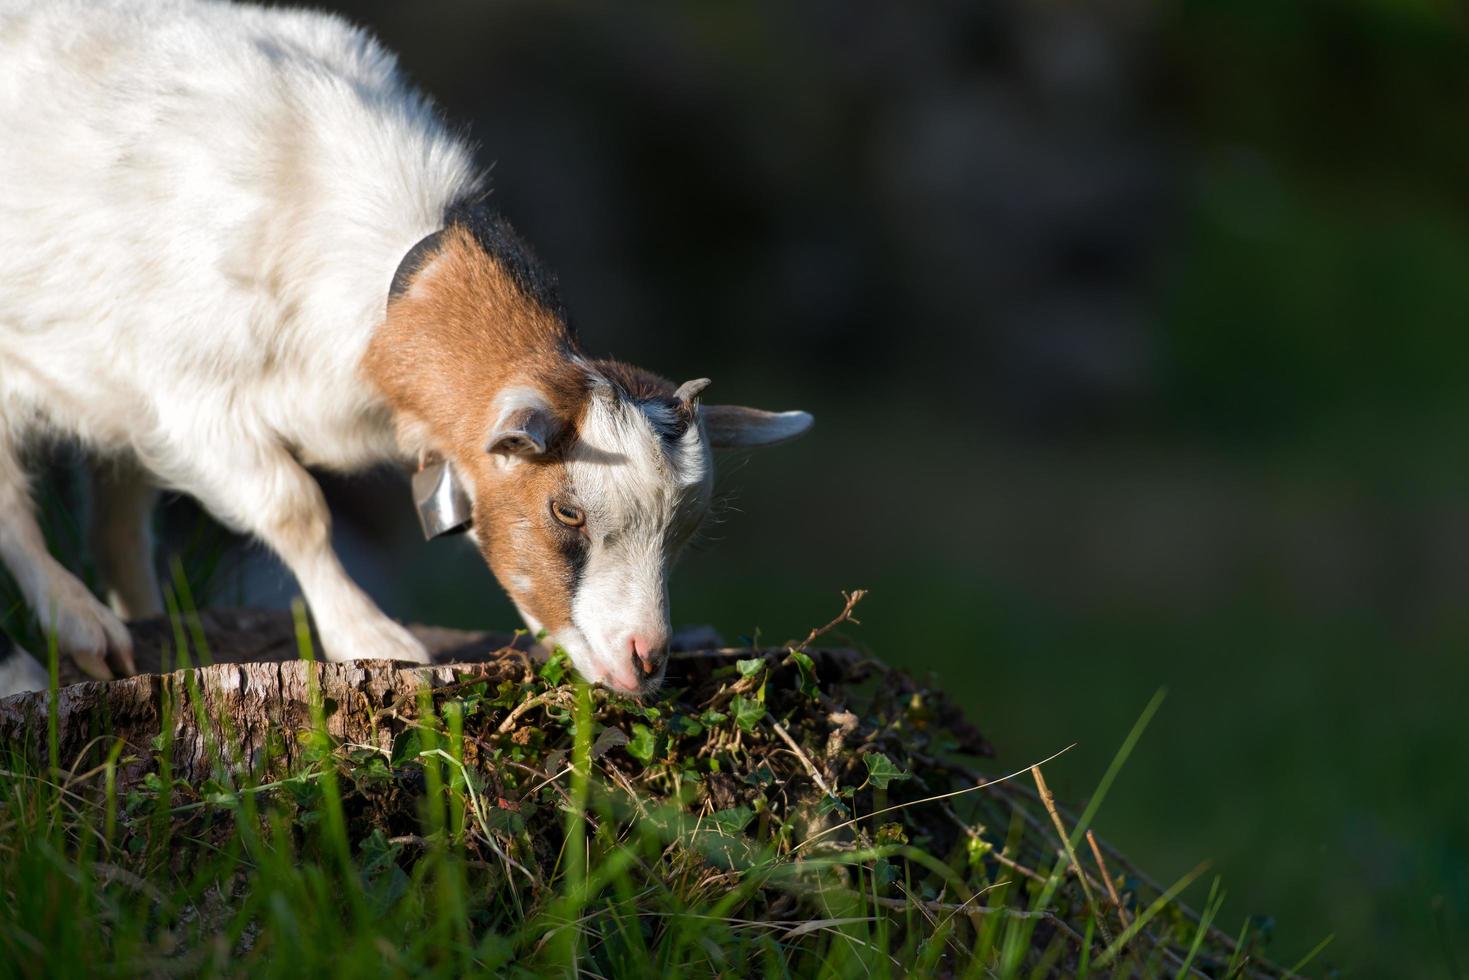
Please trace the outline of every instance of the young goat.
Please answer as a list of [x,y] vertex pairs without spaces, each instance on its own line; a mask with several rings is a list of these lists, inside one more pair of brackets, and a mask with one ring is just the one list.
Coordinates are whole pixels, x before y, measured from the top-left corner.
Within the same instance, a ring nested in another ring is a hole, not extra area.
[[[586,678],[627,692],[647,691],[661,680],[669,635],[666,570],[709,506],[713,448],[772,445],[806,431],[810,415],[699,404],[704,379],[676,386],[637,368],[584,357],[571,333],[551,279],[503,220],[479,204],[484,187],[464,142],[449,135],[426,99],[401,81],[392,54],[335,16],[196,0],[3,0],[0,4],[0,391],[0,556],[44,628],[94,677],[132,671],[131,642],[122,620],[160,612],[147,526],[157,484],[192,494],[219,519],[268,543],[297,577],[330,659],[426,660],[422,646],[352,583],[330,547],[328,509],[306,466],[351,471],[393,460],[419,471],[413,485],[427,534],[466,528],[530,627],[546,629]],[[48,554],[28,496],[19,450],[29,437],[69,436],[95,453],[93,542],[111,610]],[[35,665],[0,664],[0,695],[36,683]]]

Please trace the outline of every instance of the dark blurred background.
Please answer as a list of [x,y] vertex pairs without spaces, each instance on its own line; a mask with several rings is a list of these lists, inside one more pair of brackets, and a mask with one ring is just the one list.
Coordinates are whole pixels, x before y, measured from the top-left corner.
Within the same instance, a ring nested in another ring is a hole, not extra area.
[[[915,671],[935,671],[999,748],[998,769],[1018,768],[1075,740],[1081,745],[1053,766],[1057,793],[1083,801],[1153,691],[1170,695],[1102,811],[1098,828],[1160,879],[1212,857],[1230,895],[1221,925],[1232,932],[1251,913],[1275,918],[1274,957],[1288,963],[1334,932],[1323,960],[1351,976],[1454,976],[1469,959],[1469,737],[1464,709],[1469,688],[1469,330],[1469,47],[1463,8],[1446,0],[1145,0],[593,4],[425,0],[344,5],[399,52],[406,72],[473,133],[494,173],[495,199],[555,271],[586,346],[682,378],[712,376],[711,399],[814,411],[814,433],[721,474],[732,503],[674,581],[675,620],[780,642],[831,617],[844,587],[872,589],[851,640]],[[395,616],[478,627],[515,625],[514,613],[468,547],[419,541],[401,482],[334,481],[341,544],[357,574]],[[295,587],[268,565],[225,559],[215,580],[217,600],[279,601]],[[195,534],[178,545],[193,555],[215,553]]]

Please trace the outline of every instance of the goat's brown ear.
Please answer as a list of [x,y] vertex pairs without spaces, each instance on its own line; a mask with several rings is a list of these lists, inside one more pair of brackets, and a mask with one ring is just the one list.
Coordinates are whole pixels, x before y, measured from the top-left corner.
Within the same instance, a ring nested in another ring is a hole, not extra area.
[[560,419],[544,404],[521,404],[508,404],[500,413],[494,425],[486,446],[486,452],[508,456],[531,456],[544,454],[560,428]]
[[808,413],[803,411],[769,412],[741,406],[705,405],[700,409],[711,446],[717,449],[755,448],[777,444],[798,437],[810,429],[815,419]]

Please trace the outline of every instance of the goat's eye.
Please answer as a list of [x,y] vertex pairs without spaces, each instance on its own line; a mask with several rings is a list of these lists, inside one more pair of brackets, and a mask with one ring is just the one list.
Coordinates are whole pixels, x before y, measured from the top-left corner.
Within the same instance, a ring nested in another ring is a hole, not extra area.
[[553,500],[550,505],[551,511],[557,521],[570,528],[581,528],[585,523],[585,513],[579,508],[572,505]]

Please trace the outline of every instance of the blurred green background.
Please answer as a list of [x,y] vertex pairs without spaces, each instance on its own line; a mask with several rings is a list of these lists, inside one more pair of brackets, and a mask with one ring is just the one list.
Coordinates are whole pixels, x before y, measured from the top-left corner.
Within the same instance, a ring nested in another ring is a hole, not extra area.
[[[1080,746],[1053,766],[1057,794],[1082,802],[1154,689],[1170,695],[1101,814],[1098,829],[1161,879],[1211,857],[1229,892],[1224,927],[1257,913],[1275,919],[1274,958],[1287,963],[1335,932],[1313,975],[1456,977],[1469,962],[1469,464],[1469,48],[1464,7],[1446,0],[1283,0],[1032,2],[642,4],[386,0],[343,7],[400,52],[405,70],[478,139],[501,206],[557,272],[585,344],[677,378],[712,376],[711,398],[814,411],[818,427],[803,441],[724,468],[720,487],[734,495],[674,581],[674,620],[779,642],[833,615],[843,587],[873,590],[849,638],[891,661],[940,676],[1001,752],[994,770],[1018,768],[1075,740]],[[481,627],[514,625],[513,612],[469,548],[418,542],[402,483],[389,477],[331,481],[341,547],[360,579],[399,617]],[[219,600],[282,601],[295,587],[258,557],[227,561],[214,590]],[[169,504],[174,547],[199,550],[187,504]]]

